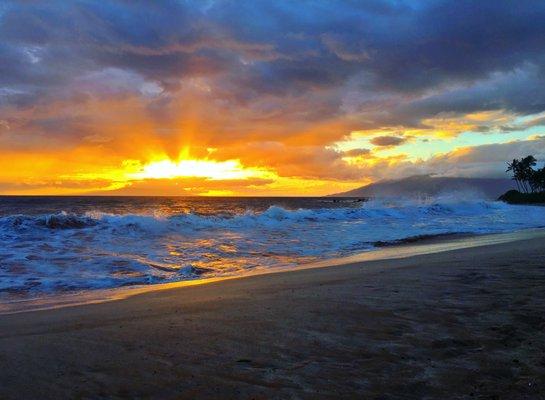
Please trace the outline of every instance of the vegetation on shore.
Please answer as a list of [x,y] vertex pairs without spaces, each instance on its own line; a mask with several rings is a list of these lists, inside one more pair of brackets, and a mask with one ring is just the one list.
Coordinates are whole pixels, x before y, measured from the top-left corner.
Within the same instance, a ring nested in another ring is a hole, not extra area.
[[500,196],[498,200],[503,201],[510,204],[545,204],[545,192],[535,193],[522,193],[517,190],[511,190]]
[[511,172],[512,178],[516,183],[518,190],[510,190],[498,198],[500,200],[512,204],[530,204],[545,203],[545,166],[539,169],[534,169],[537,163],[537,161],[534,156],[530,155],[520,159],[513,159],[512,162],[508,162],[506,172]]

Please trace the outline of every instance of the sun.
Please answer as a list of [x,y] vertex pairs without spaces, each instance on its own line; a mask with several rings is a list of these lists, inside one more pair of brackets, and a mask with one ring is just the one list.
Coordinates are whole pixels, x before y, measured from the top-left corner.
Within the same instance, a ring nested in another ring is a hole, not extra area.
[[190,178],[204,178],[212,180],[234,180],[254,178],[263,178],[269,176],[270,172],[264,169],[244,167],[239,160],[234,160],[218,161],[206,159],[183,159],[178,161],[174,161],[169,159],[164,159],[159,161],[154,161],[144,165],[139,171],[131,174],[131,179],[159,179]]

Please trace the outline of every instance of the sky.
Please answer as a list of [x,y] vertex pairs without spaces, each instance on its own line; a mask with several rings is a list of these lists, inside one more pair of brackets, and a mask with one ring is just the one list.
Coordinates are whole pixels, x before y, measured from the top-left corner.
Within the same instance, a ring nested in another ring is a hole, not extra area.
[[0,10],[0,194],[235,195],[321,195],[349,190],[379,180],[422,174],[473,177],[505,177],[505,161],[532,154],[545,162],[545,1],[402,1],[211,0],[143,1],[1,1]]

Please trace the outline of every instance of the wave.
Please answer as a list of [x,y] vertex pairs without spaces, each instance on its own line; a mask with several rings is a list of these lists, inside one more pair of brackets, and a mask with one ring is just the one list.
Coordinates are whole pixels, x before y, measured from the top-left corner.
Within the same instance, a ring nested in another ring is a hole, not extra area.
[[394,246],[402,244],[409,244],[416,243],[428,240],[444,238],[454,238],[461,237],[465,235],[470,235],[470,232],[455,232],[457,233],[450,232],[445,233],[429,234],[424,234],[412,236],[405,237],[405,238],[386,241],[379,240],[371,243],[374,247],[387,247]]
[[511,231],[545,225],[544,208],[535,206],[513,206],[498,202],[489,202],[477,199],[461,201],[453,195],[439,198],[411,199],[378,199],[336,208],[321,207],[289,209],[274,204],[257,212],[238,207],[238,212],[223,209],[208,215],[192,212],[109,213],[90,209],[83,213],[57,212],[37,215],[23,214],[0,216],[0,292],[38,293],[156,283],[239,273],[251,269],[278,266],[294,266],[307,262],[357,253],[393,244],[410,243],[430,238],[463,233],[476,234]]
[[484,214],[494,211],[506,211],[517,207],[498,202],[477,201],[449,202],[402,200],[387,200],[373,200],[363,203],[360,207],[304,209],[289,210],[278,206],[272,206],[261,212],[247,212],[237,215],[224,215],[208,216],[191,213],[176,214],[168,216],[157,214],[114,214],[95,211],[89,211],[82,215],[61,211],[57,213],[36,216],[18,215],[0,217],[0,226],[21,229],[35,227],[41,227],[52,230],[81,229],[99,227],[121,228],[147,231],[152,233],[172,229],[247,228],[263,227],[278,228],[294,223],[340,221],[394,219],[409,219],[421,216],[450,216],[455,215],[466,216]]

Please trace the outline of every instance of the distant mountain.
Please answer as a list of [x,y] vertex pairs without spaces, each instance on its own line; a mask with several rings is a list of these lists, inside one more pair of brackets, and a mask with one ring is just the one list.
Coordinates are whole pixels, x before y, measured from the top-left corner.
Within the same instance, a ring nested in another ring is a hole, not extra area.
[[514,188],[514,182],[509,179],[479,178],[439,177],[427,175],[420,175],[396,180],[384,180],[374,183],[347,192],[331,195],[335,197],[381,197],[404,196],[408,197],[423,196],[434,196],[440,194],[467,192],[476,194],[490,199],[496,199],[501,195],[507,191]]

